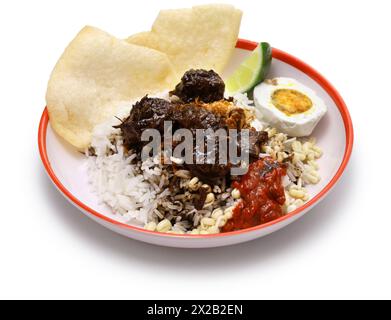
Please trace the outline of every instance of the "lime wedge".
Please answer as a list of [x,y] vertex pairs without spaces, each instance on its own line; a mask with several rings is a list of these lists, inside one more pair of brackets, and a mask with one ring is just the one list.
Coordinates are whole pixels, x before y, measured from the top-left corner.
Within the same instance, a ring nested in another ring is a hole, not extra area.
[[248,92],[265,79],[270,69],[272,58],[272,51],[271,47],[268,43],[262,42],[257,47],[251,54],[226,81],[226,89],[230,94],[239,93],[237,92],[244,93]]

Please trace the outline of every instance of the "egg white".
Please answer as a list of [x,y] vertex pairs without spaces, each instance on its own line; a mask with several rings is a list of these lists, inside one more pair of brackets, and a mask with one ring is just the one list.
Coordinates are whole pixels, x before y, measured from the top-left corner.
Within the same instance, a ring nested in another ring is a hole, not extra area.
[[[327,111],[327,107],[324,101],[311,89],[305,86],[294,79],[281,77],[273,79],[274,85],[268,81],[262,83],[254,89],[254,103],[262,115],[263,120],[280,131],[294,137],[298,137],[309,136]],[[312,107],[305,112],[291,115],[287,115],[276,107],[272,102],[272,97],[274,92],[281,89],[289,89],[298,91],[308,97],[312,102]]]

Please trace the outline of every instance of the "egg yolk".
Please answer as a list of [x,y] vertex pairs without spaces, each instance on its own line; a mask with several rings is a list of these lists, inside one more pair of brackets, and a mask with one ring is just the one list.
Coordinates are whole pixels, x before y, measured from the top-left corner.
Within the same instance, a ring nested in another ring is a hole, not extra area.
[[309,110],[313,105],[312,100],[302,93],[298,91],[290,89],[279,89],[273,92],[272,98],[272,102],[275,107],[284,113],[289,116],[298,114],[303,113]]

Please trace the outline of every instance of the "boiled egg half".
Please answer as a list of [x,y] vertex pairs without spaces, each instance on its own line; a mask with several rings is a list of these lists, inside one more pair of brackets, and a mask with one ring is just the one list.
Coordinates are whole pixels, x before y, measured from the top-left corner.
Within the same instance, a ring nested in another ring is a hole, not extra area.
[[326,114],[327,110],[326,105],[322,99],[316,95],[314,91],[295,80],[291,78],[284,78],[280,77],[272,80],[267,80],[259,85],[254,90],[254,101],[262,116],[262,120],[266,122],[280,131],[290,136],[298,137],[309,136],[321,119]]

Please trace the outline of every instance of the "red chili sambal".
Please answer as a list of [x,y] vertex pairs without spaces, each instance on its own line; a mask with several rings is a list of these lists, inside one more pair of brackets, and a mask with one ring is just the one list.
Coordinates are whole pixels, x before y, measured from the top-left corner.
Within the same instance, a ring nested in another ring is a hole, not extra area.
[[283,211],[282,207],[285,202],[285,197],[284,188],[282,184],[282,179],[286,174],[286,169],[284,165],[274,160],[270,157],[266,157],[255,162],[250,165],[247,174],[242,177],[240,181],[234,181],[231,187],[236,188],[240,191],[242,199],[235,208],[233,212],[233,218],[229,220],[223,228],[222,232],[229,232],[249,228],[275,220],[283,216]]

